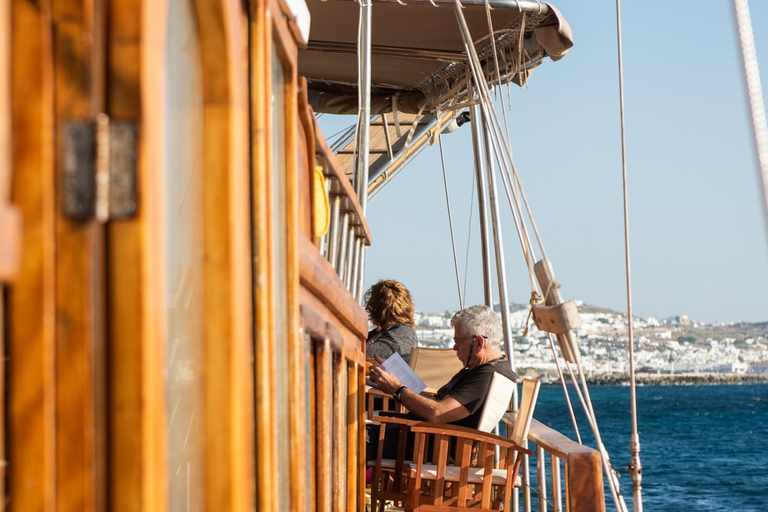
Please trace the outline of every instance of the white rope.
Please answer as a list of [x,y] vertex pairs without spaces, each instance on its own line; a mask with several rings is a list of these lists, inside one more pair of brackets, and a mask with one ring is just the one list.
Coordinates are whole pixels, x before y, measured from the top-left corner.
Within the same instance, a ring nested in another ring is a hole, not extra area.
[[[469,59],[470,69],[474,78],[480,98],[480,106],[483,112],[486,126],[489,128],[488,132],[491,138],[494,155],[501,169],[506,169],[508,160],[512,160],[510,147],[507,140],[505,140],[501,132],[499,119],[491,106],[492,102],[487,84],[483,76],[481,66],[474,47],[470,33],[462,12],[460,1],[456,0],[456,14],[465,49]],[[515,223],[528,266],[529,276],[531,283],[532,294],[536,292],[536,288],[533,270],[526,242],[527,234],[524,223]],[[506,149],[506,160],[500,153],[499,148]],[[505,144],[500,143],[503,139]],[[506,183],[504,179],[505,187],[506,191]]]
[[747,88],[755,134],[756,148],[758,157],[759,175],[762,185],[765,221],[768,227],[768,126],[763,98],[761,83],[749,8],[747,0],[734,0],[734,5],[740,38]]
[[[455,10],[457,19],[472,73],[480,98],[480,104],[492,142],[494,154],[501,168],[506,172],[505,187],[508,179],[510,185],[520,184],[508,139],[503,138],[498,117],[492,108],[490,95],[474,45],[461,9],[460,0],[455,1]],[[577,382],[569,363],[566,361],[578,395],[586,414],[593,432],[603,463],[611,492],[617,509],[621,512],[626,512],[626,505],[623,498],[619,492],[617,474],[611,466],[608,454],[602,441],[584,376],[583,368],[578,366],[583,392]],[[528,253],[530,246],[530,240],[526,244],[522,233],[524,229],[524,222],[519,233],[524,253]],[[533,277],[533,271],[531,267],[530,260],[526,257],[529,267],[529,276]],[[519,212],[520,204],[520,199],[516,196],[515,203]],[[503,149],[506,159],[499,154]],[[535,292],[535,282],[531,282],[532,288]],[[511,173],[507,162],[511,163],[512,169]],[[530,205],[526,206],[530,217]],[[513,217],[516,218],[513,207]],[[501,178],[505,178],[503,171]],[[516,228],[518,224],[516,219]]]
[[626,148],[625,125],[623,61],[621,15],[621,0],[616,0],[618,76],[620,109],[622,161],[623,209],[626,280],[629,370],[630,388],[631,436],[630,445],[631,462],[629,467],[633,486],[633,507],[635,512],[642,512],[641,480],[642,481],[637,413],[636,387],[634,356],[633,318],[629,234],[628,193],[628,181]]
[[[476,181],[476,173],[472,172],[472,184],[470,194],[469,222],[465,260],[465,268],[463,288],[464,297],[466,295],[467,282],[468,274],[470,249],[471,245],[472,225],[472,219],[474,207],[474,201]],[[481,207],[480,203],[478,207]]]
[[552,351],[560,383],[562,387],[569,412],[574,428],[578,443],[583,444],[573,408],[567,388],[567,387],[556,351],[552,335],[547,333],[548,340]]
[[597,423],[582,365],[577,365],[580,381],[583,388],[584,396],[589,411],[590,423],[592,427],[596,442],[596,446],[602,457],[604,467],[615,506],[619,512],[628,512],[626,504],[619,488],[618,473],[612,468],[609,455],[603,443]]
[[[519,212],[515,207],[519,205],[517,202],[517,198],[513,199],[514,189],[510,193],[510,186],[507,180],[507,175],[503,172],[501,172],[502,183],[509,203],[514,223],[522,249],[528,271],[532,293],[536,291],[535,278],[531,261],[532,257],[529,251],[530,246],[524,224],[524,220],[521,215],[518,219]],[[493,147],[493,151],[497,161],[500,165],[497,149]]]
[[[502,170],[502,177],[508,196],[523,250],[526,257],[532,289],[532,301],[536,288],[533,271],[528,254],[533,252],[523,222],[519,228],[511,195],[515,196],[515,206],[522,219],[520,208],[520,199],[516,193],[510,194],[507,184],[516,191],[520,182],[514,163],[508,138],[503,138],[498,117],[491,107],[491,99],[466,21],[461,10],[460,0],[456,0],[456,15],[470,67],[480,98],[480,104],[491,141],[494,155]],[[611,467],[609,456],[602,442],[582,367],[577,365],[583,388],[583,394],[570,367],[570,363],[566,362],[575,387],[592,429],[605,470],[609,485],[617,510],[626,512],[626,505],[619,491],[617,474]],[[526,202],[526,208],[530,218],[530,206]],[[500,154],[503,149],[506,153],[506,159]],[[535,230],[541,247],[541,240],[537,230]],[[511,173],[507,162],[511,163],[512,171]]]
[[502,82],[499,65],[498,63],[497,50],[494,33],[491,15],[491,8],[489,0],[485,0],[485,4],[487,21],[489,29],[489,34],[491,42],[493,56],[495,68],[498,84],[500,86]]
[[[456,0],[456,15],[466,52],[469,58],[469,62],[481,100],[480,105],[487,120],[494,145],[494,152],[501,167],[507,172],[507,176],[513,176],[507,166],[507,161],[513,162],[509,141],[504,139],[500,132],[499,121],[493,110],[488,107],[491,103],[487,85],[483,77],[481,68],[468,27],[461,11],[460,1]],[[618,489],[617,473],[611,468],[608,454],[604,447],[595,418],[582,368],[579,367],[581,382],[584,388],[584,394],[577,392],[590,422],[605,469],[612,495],[617,508],[621,512],[626,512],[626,507]],[[505,150],[507,159],[501,158],[497,152],[499,148]],[[529,275],[533,275],[532,269],[529,265]],[[523,243],[523,251],[527,252],[527,247]],[[519,177],[515,179],[519,182]]]
[[[543,242],[534,219],[532,212],[522,185],[519,181],[518,173],[515,173],[515,180],[518,185],[530,221],[536,237],[539,248],[542,254],[542,259],[548,261],[549,261]],[[533,251],[532,247],[530,250]]]
[[[458,296],[460,309],[463,309],[463,300],[461,287],[460,276],[454,233],[449,195],[448,183],[441,134],[440,135],[438,126],[438,142],[441,160],[446,202],[448,217],[451,239],[452,248],[456,279],[457,284]],[[440,112],[437,112],[438,120],[440,117]]]

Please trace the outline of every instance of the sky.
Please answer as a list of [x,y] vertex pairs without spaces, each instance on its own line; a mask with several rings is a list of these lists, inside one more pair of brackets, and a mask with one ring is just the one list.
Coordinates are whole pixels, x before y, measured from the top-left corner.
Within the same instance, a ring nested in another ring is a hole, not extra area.
[[[630,238],[633,314],[661,318],[683,315],[700,322],[768,322],[768,240],[736,24],[731,0],[649,0],[622,4]],[[561,62],[546,61],[534,71],[525,88],[512,87],[508,112],[510,139],[517,168],[564,298],[627,312],[627,295],[624,243],[615,2],[610,1],[552,0],[573,29],[575,45]],[[367,218],[374,240],[366,255],[366,288],[384,277],[400,280],[410,289],[419,312],[457,311],[459,304],[439,150],[430,146],[369,202]],[[469,124],[443,138],[461,281],[466,283],[464,305],[483,303],[479,234],[476,206],[470,217],[473,188],[473,159]],[[508,205],[501,205],[509,298],[527,304],[530,294],[528,275]],[[750,5],[764,94],[768,89],[768,2],[753,0]],[[321,116],[320,125],[327,136],[354,122],[354,117]]]

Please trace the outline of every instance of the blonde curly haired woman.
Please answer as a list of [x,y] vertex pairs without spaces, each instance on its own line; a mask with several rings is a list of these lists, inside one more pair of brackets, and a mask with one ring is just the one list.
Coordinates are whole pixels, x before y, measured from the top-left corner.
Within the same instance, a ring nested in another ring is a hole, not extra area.
[[365,296],[366,302],[365,308],[375,329],[369,332],[366,347],[366,357],[371,358],[376,356],[385,359],[397,351],[406,362],[410,362],[411,352],[418,342],[414,328],[414,316],[415,308],[410,292],[403,284],[395,280],[380,280],[367,291]]

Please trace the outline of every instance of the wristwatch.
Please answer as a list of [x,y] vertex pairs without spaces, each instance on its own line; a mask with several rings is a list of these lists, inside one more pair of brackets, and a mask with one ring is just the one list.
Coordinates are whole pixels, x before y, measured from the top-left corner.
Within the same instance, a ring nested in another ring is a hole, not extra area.
[[393,393],[393,397],[396,402],[401,403],[401,395],[404,389],[406,389],[406,385],[405,387],[404,385],[400,387]]

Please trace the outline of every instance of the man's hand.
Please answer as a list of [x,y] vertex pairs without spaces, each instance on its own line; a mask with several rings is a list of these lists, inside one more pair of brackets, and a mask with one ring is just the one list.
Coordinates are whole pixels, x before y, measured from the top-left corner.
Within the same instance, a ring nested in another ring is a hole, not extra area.
[[379,358],[376,359],[380,361],[371,368],[369,378],[376,386],[381,391],[392,394],[403,385],[395,376],[385,370],[378,364],[384,361]]

